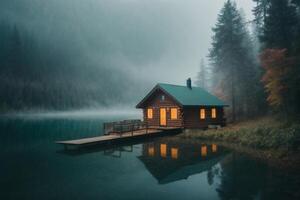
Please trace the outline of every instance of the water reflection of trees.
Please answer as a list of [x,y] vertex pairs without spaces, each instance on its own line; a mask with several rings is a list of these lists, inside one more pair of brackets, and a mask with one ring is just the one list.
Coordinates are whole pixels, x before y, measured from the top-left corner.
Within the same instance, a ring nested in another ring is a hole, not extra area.
[[213,185],[214,184],[214,180],[217,174],[218,176],[219,172],[219,167],[211,167],[207,172],[207,181],[209,185]]
[[273,200],[280,199],[300,199],[299,186],[300,188],[300,174],[296,172],[290,172],[270,167],[263,163],[259,161],[254,160],[247,156],[237,153],[232,153],[224,158],[220,163],[220,171],[212,176],[219,176],[220,183],[217,187],[217,191],[220,198],[225,200],[230,199],[269,199]]
[[265,176],[266,172],[266,167],[258,163],[243,156],[232,153],[221,161],[221,169],[218,174],[217,174],[220,180],[220,183],[217,187],[217,191],[221,199],[255,199],[261,195],[261,190],[264,185]]

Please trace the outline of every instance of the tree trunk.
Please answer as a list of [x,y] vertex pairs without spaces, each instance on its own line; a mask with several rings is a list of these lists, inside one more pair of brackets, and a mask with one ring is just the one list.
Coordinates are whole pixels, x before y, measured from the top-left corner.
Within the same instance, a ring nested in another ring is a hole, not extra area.
[[231,89],[232,95],[231,93],[232,107],[232,121],[235,122],[236,118],[236,114],[235,99],[235,83],[234,78],[235,80],[235,75],[233,67],[232,66],[231,75],[232,76],[231,83]]

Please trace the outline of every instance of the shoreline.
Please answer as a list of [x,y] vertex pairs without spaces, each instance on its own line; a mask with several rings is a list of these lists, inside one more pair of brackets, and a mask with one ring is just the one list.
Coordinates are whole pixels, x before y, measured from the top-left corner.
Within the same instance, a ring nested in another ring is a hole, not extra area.
[[289,170],[299,170],[300,166],[300,149],[299,145],[300,133],[300,125],[297,123],[291,123],[281,122],[269,117],[265,117],[257,119],[240,122],[234,124],[230,124],[226,127],[215,130],[187,130],[177,136],[178,137],[188,139],[197,139],[220,145],[232,150],[248,155],[255,159],[258,159],[275,168]]
[[184,133],[175,137],[180,137],[186,139],[195,139],[204,141],[209,143],[213,143],[227,148],[246,155],[263,162],[270,166],[280,170],[298,171],[300,168],[300,153],[299,151],[293,152],[285,151],[281,149],[276,149],[278,150],[272,149],[264,150],[260,149],[256,149],[252,147],[247,147],[240,144],[229,143],[229,142],[218,140],[212,140],[205,138],[201,137],[197,138],[191,138],[184,136]]

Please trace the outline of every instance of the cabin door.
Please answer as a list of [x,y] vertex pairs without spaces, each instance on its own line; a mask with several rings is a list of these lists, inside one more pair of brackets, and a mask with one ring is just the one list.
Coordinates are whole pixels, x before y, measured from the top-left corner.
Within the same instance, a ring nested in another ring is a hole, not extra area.
[[160,108],[160,126],[166,126],[167,125],[166,112],[166,108]]

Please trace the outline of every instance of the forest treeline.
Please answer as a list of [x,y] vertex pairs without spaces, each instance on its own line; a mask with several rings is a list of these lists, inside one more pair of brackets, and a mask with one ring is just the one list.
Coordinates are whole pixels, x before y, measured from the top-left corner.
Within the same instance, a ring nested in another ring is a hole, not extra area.
[[[62,44],[52,44],[46,41],[38,40],[38,36],[33,34],[17,24],[11,24],[4,21],[0,23],[0,112],[4,112],[16,110],[39,109],[50,109],[61,110],[77,108],[84,108],[126,103],[126,100],[130,101],[130,97],[135,95],[127,95],[135,93],[129,85],[135,85],[134,80],[129,79],[127,75],[120,72],[115,69],[101,66],[101,63],[96,64],[92,64],[89,59],[84,56],[81,49],[71,44],[67,48]],[[121,89],[124,87],[128,88],[127,90]],[[118,84],[122,82],[122,87]]]
[[218,16],[217,22],[213,29],[212,45],[208,56],[210,63],[211,75],[204,76],[203,73],[208,74],[206,65],[201,64],[197,80],[198,85],[205,87],[203,79],[209,77],[212,86],[211,90],[217,95],[230,103],[230,114],[233,121],[237,119],[242,119],[264,114],[271,111],[277,113],[287,116],[297,117],[300,110],[300,33],[300,0],[253,0],[256,6],[253,9],[254,21],[246,21],[233,0],[228,0],[224,5]]

